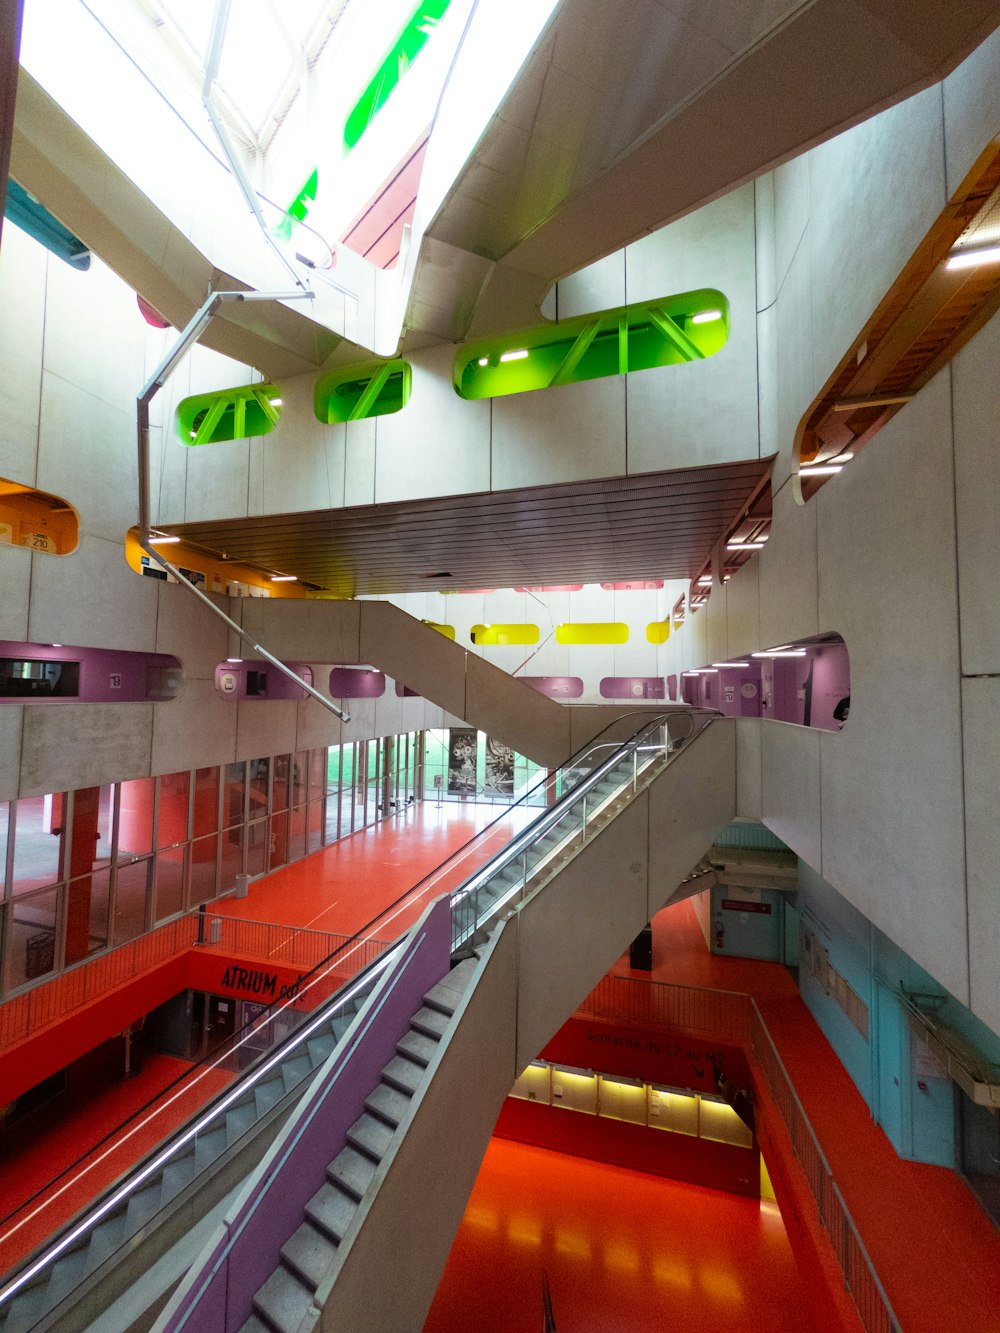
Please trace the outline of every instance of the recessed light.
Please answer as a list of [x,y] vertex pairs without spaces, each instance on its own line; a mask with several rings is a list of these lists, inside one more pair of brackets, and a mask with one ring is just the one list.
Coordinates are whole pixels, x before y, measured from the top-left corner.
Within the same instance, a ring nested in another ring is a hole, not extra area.
[[485,356],[478,358],[477,363],[479,367],[486,367],[489,363],[489,358]]

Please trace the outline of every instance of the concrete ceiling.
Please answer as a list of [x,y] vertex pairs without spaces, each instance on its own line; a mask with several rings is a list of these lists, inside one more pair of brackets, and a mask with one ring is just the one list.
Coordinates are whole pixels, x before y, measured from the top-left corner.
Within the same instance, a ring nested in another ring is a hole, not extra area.
[[232,560],[299,577],[304,582],[343,596],[391,592],[491,588],[652,578],[689,578],[699,571],[708,552],[734,521],[770,467],[770,460],[748,462],[563,485],[314,512],[256,516],[252,518],[173,525],[163,529]]
[[[745,0],[563,0],[429,229],[420,256],[408,313],[406,347],[430,340],[457,340],[537,321],[539,304],[553,280],[605,255],[775,164],[940,78],[1000,23],[1000,0],[806,0]],[[157,210],[22,71],[10,168],[17,179],[126,280],[177,325],[185,323],[204,297],[208,283],[232,286]],[[209,330],[208,343],[275,378],[307,371],[351,349],[302,311],[273,305],[238,312],[233,308]]]

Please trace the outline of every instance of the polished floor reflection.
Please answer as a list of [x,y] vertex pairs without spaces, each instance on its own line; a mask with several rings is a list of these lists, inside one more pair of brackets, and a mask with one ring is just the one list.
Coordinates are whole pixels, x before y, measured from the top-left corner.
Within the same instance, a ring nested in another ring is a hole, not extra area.
[[488,1149],[425,1327],[425,1333],[536,1333],[542,1326],[542,1273],[548,1275],[557,1329],[582,1333],[627,1333],[657,1329],[696,1333],[805,1333],[816,1328],[777,1206],[494,1138]]

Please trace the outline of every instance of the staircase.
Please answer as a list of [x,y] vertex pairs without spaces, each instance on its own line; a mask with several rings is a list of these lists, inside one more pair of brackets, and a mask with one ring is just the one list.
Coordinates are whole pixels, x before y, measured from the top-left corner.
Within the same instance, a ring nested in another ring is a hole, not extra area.
[[327,1166],[325,1183],[306,1203],[304,1221],[280,1250],[280,1264],[253,1297],[253,1314],[243,1326],[244,1333],[294,1333],[313,1308],[313,1299],[320,1283],[335,1264],[337,1249],[345,1238],[379,1166],[390,1149],[413,1098],[428,1074],[428,1067],[476,967],[475,959],[463,960],[423,997],[423,1004],[410,1020],[409,1028],[397,1043],[394,1058],[382,1069],[380,1081],[366,1099],[364,1112],[347,1133],[347,1144]]

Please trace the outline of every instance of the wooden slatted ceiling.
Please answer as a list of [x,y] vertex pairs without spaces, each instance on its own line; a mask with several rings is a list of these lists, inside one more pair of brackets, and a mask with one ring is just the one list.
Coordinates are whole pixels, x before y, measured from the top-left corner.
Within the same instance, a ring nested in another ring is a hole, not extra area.
[[747,462],[566,485],[300,513],[176,525],[163,529],[227,558],[298,576],[300,581],[342,596],[435,589],[440,591],[641,578],[689,578],[740,513],[770,467],[770,460]]

